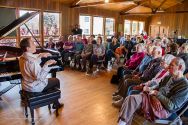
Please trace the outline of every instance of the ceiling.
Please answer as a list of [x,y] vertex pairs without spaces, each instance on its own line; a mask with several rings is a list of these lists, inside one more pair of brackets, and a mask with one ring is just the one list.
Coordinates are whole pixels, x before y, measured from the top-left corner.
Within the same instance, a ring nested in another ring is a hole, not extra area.
[[105,3],[104,0],[54,0],[60,2],[64,4],[68,4],[73,8],[90,7],[95,7],[97,8],[109,10],[116,11],[120,12],[120,14],[140,13],[144,13],[148,12],[153,13],[151,12],[155,13],[159,11],[164,11],[169,8],[176,5],[181,4],[185,0],[109,0],[109,3]]

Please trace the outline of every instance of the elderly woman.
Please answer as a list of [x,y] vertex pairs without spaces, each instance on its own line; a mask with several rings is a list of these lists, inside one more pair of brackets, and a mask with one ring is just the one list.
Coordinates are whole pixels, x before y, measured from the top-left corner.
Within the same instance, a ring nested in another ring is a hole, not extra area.
[[73,36],[71,35],[68,36],[68,41],[65,42],[63,46],[63,50],[64,49],[62,56],[63,54],[62,59],[65,61],[67,61],[70,56],[71,58],[74,54],[73,51],[74,47],[73,40]]
[[97,44],[93,45],[93,54],[91,58],[90,67],[89,65],[90,70],[88,70],[87,74],[91,74],[92,73],[92,69],[94,64],[97,64],[98,59],[99,60],[103,60],[104,58],[105,52],[105,48],[102,43],[102,37],[98,37],[97,40]]
[[115,50],[121,45],[118,43],[118,39],[115,37],[114,36],[111,43],[110,41],[107,45],[106,50],[107,48],[106,53],[106,62],[110,61],[112,57],[115,57],[116,55]]
[[124,66],[123,67],[119,67],[117,71],[117,74],[119,79],[124,78],[122,77],[126,74],[129,74],[138,67],[138,66],[141,62],[145,55],[144,51],[144,47],[142,43],[138,44],[136,46],[136,53],[132,55],[132,57],[128,60],[126,62]]

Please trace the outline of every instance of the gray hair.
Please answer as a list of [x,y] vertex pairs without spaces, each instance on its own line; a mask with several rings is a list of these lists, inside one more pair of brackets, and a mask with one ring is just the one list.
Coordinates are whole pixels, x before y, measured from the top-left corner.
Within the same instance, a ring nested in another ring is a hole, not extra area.
[[183,59],[179,57],[177,57],[175,58],[176,62],[176,65],[179,66],[181,65],[182,67],[181,68],[181,72],[182,70],[183,74],[186,68],[185,63]]
[[163,61],[164,59],[164,61],[168,66],[175,57],[176,59],[176,57],[170,54],[167,54],[163,56],[162,59]]
[[183,43],[181,47],[184,47],[185,48],[183,52],[184,53],[188,53],[188,43]]

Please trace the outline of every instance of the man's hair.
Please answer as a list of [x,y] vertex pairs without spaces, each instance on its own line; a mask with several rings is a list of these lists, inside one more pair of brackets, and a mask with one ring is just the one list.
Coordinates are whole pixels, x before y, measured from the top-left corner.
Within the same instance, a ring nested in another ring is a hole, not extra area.
[[171,54],[167,54],[163,56],[162,59],[167,65],[170,65],[171,61],[175,58],[177,58]]
[[23,38],[20,43],[20,47],[23,52],[26,52],[27,51],[27,47],[30,47],[30,41],[29,43],[30,39],[31,38]]
[[180,57],[176,57],[175,59],[176,61],[176,65],[179,66],[181,65],[182,67],[181,66],[181,70],[184,74],[185,69],[186,69],[184,60],[181,58]]

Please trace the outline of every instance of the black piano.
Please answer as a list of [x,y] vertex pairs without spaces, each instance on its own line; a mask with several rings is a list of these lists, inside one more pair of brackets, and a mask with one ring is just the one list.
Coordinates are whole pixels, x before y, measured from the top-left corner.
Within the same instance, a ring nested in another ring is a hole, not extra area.
[[[0,96],[11,89],[18,84],[22,83],[21,82],[21,74],[20,72],[18,59],[22,54],[22,52],[20,48],[7,46],[0,46],[0,83],[7,81],[11,82],[10,83],[10,86],[7,87],[1,91],[0,92]],[[31,19],[40,12],[34,12],[30,13],[27,13],[15,20],[4,28],[0,29],[0,40],[7,36],[9,34],[17,28],[21,26],[21,25],[25,25],[28,30],[31,34],[40,48],[37,48],[37,52],[35,53],[48,52],[52,54],[53,55],[47,58],[42,58],[42,61],[41,66],[48,60],[53,59],[57,61],[57,64],[52,66],[52,68],[50,72],[52,75],[52,77],[56,77],[56,72],[61,71],[64,69],[63,65],[61,61],[61,54],[57,51],[46,49],[40,46],[39,42],[36,39],[25,23]]]

